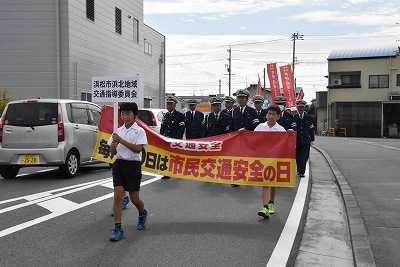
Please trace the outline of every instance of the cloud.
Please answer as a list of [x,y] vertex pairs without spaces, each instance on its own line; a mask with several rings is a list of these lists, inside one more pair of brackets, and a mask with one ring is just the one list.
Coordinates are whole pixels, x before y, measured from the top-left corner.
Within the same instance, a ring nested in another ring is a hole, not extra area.
[[302,13],[294,15],[289,18],[299,20],[303,20],[311,22],[335,22],[341,24],[347,24],[363,26],[392,26],[396,24],[396,22],[400,20],[400,10],[396,11],[392,9],[393,10],[388,10],[384,8],[379,9],[381,10],[371,11],[367,11],[355,13],[351,12],[350,14],[345,12],[341,9],[342,10],[320,10],[309,12]]
[[[208,13],[213,14],[248,14],[259,13],[268,10],[284,6],[292,6],[300,4],[303,1],[297,0],[275,1],[268,0],[264,1],[260,0],[249,0],[237,1],[215,0],[217,1],[203,0],[190,1],[184,0],[180,0],[178,1],[144,1],[144,10],[146,15],[161,14],[182,14],[191,13],[204,14]],[[311,3],[316,1],[307,1]]]

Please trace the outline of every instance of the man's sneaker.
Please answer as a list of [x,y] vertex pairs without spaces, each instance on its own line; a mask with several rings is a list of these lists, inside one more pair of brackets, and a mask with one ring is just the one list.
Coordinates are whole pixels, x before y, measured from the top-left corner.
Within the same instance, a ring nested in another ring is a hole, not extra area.
[[273,214],[274,212],[274,203],[269,203],[268,206],[268,210],[269,214]]
[[[128,196],[124,198],[122,205],[122,210],[125,210],[127,206],[127,205],[129,202],[129,198]],[[112,208],[111,216],[113,217],[114,215],[114,211]]]
[[127,205],[129,202],[130,201],[128,196],[126,196],[123,201],[122,206],[122,210],[125,210],[127,206]]
[[301,173],[300,176],[302,178],[306,177],[305,176],[304,173]]
[[110,237],[110,241],[118,241],[123,238],[123,229],[120,227],[115,227],[112,231],[112,233]]
[[147,220],[147,212],[148,211],[144,210],[144,214],[139,216],[137,229],[140,230],[144,230],[146,228]]
[[269,217],[269,213],[267,208],[265,207],[263,207],[258,213],[258,215],[266,219],[270,218]]

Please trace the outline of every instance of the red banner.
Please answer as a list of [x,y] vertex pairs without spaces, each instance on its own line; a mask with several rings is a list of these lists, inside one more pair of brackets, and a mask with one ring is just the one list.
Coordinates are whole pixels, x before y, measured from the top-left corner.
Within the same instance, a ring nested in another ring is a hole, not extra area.
[[302,100],[304,97],[305,96],[302,88],[300,88],[300,91],[298,96],[298,100]]
[[280,90],[279,80],[278,75],[276,63],[269,63],[271,64],[267,64],[267,72],[270,84],[271,96],[271,103],[274,103],[275,105],[275,97],[281,95]]
[[[236,132],[211,137],[192,140],[181,140],[164,137],[150,128],[144,123],[137,119],[138,125],[145,129],[148,141],[148,145],[142,150],[142,170],[157,174],[186,179],[207,182],[260,186],[295,187],[296,167],[295,153],[296,137],[295,133],[281,132],[256,132],[252,131]],[[110,153],[110,147],[106,144],[112,132],[113,108],[107,106],[103,111],[100,119],[98,139],[93,158],[106,162],[112,163],[114,160]]]
[[287,99],[286,106],[287,108],[291,108],[296,106],[295,100],[294,87],[292,75],[291,65],[287,65],[283,66],[280,66],[280,72],[284,94],[284,95]]

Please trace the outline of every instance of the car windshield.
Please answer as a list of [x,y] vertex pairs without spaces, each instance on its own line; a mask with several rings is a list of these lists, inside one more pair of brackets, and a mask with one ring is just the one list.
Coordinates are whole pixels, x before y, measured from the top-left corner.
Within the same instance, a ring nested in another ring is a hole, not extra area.
[[150,111],[143,110],[139,110],[138,113],[138,118],[145,123],[150,126],[153,126],[152,115]]
[[51,103],[35,102],[33,103],[19,103],[9,104],[4,119],[4,124],[16,126],[41,126],[46,125],[57,124],[58,120],[58,107],[57,103]]

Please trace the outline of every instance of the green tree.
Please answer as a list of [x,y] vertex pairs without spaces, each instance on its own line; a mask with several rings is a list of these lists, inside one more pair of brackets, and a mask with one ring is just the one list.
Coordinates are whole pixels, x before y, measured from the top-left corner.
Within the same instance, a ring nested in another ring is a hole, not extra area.
[[12,101],[11,100],[11,98],[7,97],[8,91],[8,89],[6,88],[0,91],[0,98],[1,96],[0,103],[0,113],[1,115],[3,111],[8,102]]

